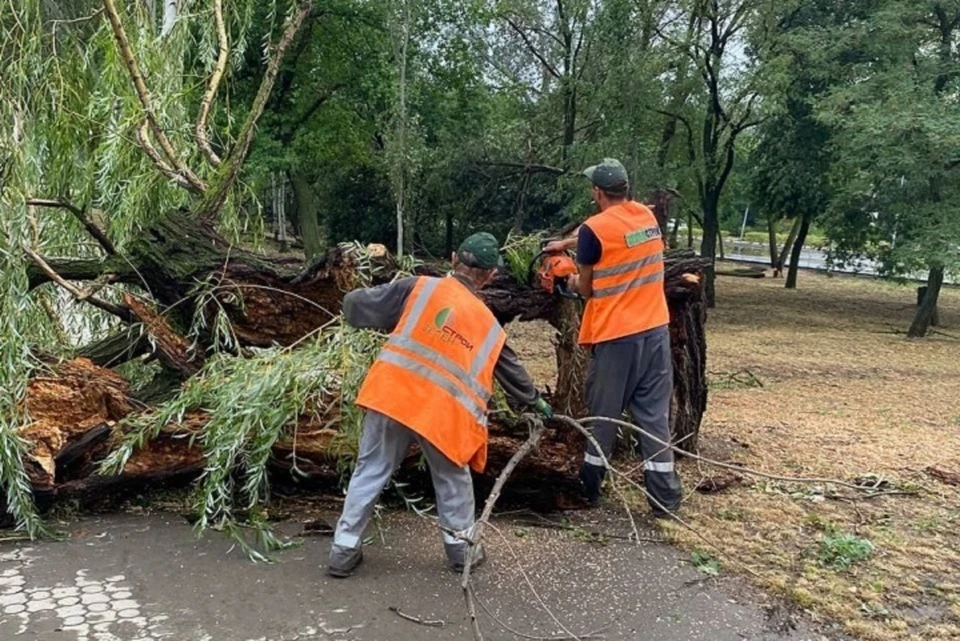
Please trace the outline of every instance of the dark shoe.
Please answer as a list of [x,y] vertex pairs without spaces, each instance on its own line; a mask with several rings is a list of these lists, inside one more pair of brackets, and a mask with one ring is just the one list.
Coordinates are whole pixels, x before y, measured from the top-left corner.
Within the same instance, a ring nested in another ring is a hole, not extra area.
[[585,464],[580,468],[579,478],[581,485],[585,507],[590,508],[595,508],[600,506],[602,497],[602,485],[605,471],[602,467],[594,466],[589,464]]
[[344,548],[333,544],[331,549],[327,567],[327,574],[332,577],[337,578],[345,578],[351,576],[355,570],[363,562],[363,557],[362,548]]
[[652,508],[652,513],[654,518],[660,520],[674,520],[674,517],[679,510],[679,506],[665,511],[658,508]]
[[[454,552],[450,551],[452,546],[447,548],[448,559],[451,570],[461,575],[465,566],[467,550],[467,546],[463,544],[462,550]],[[485,563],[486,559],[486,555],[482,545],[480,545],[477,550],[471,567],[471,571],[477,569]]]

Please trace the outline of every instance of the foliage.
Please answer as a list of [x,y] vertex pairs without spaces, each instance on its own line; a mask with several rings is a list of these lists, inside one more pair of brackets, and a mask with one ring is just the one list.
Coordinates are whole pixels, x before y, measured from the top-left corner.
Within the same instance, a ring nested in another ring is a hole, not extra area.
[[532,234],[534,235],[509,236],[503,246],[504,257],[508,272],[517,282],[526,283],[529,278],[529,270],[531,263],[541,250],[544,239],[543,234]]
[[819,560],[823,565],[839,570],[845,570],[857,563],[864,561],[872,555],[874,547],[870,541],[850,534],[844,534],[833,531],[827,533],[820,542]]
[[[61,356],[116,329],[122,322],[48,284],[30,290],[24,244],[39,255],[94,262],[104,255],[79,219],[98,225],[121,253],[144,242],[144,230],[177,207],[197,213],[208,199],[179,188],[185,176],[148,157],[150,137],[139,139],[140,124],[154,120],[177,158],[203,182],[219,186],[234,168],[237,173],[212,221],[229,240],[260,242],[267,212],[260,204],[273,178],[291,182],[291,225],[315,257],[323,240],[396,243],[396,196],[403,196],[407,245],[423,256],[446,257],[463,236],[483,228],[506,240],[511,273],[522,281],[540,240],[526,234],[584,218],[593,208],[580,169],[604,156],[621,157],[631,173],[637,198],[666,187],[676,192],[680,210],[699,218],[705,229],[702,250],[712,256],[716,230],[737,228],[745,204],[765,215],[816,217],[837,262],[872,256],[889,276],[960,272],[960,114],[956,107],[960,10],[954,2],[875,0],[719,0],[711,3],[692,0],[476,0],[318,1],[283,58],[245,163],[207,163],[194,134],[220,51],[214,0],[182,0],[173,29],[163,30],[156,2],[22,0],[0,4],[0,326],[0,478],[17,523],[32,534],[41,529],[31,505],[16,430],[25,422],[21,402],[38,353]],[[333,360],[306,382],[280,349],[242,360],[225,314],[179,319],[191,339],[215,335],[208,366],[179,396],[133,422],[128,440],[111,461],[114,469],[160,427],[200,407],[211,411],[210,427],[196,439],[210,458],[200,497],[207,525],[231,524],[265,497],[264,452],[318,394],[354,375],[352,360],[372,349],[373,338],[330,326],[299,350],[308,358]],[[282,33],[304,0],[223,0],[228,65],[204,127],[212,149],[225,157],[236,147]],[[217,280],[184,284],[194,305],[218,305],[225,291]],[[101,283],[103,299],[116,302],[124,291],[150,292],[149,273],[136,286]],[[115,5],[131,48],[123,52],[105,8]],[[126,63],[132,57],[142,72],[149,100],[136,90]],[[69,201],[77,211],[28,207],[35,198]]]
[[[125,424],[123,439],[102,465],[103,473],[119,473],[137,450],[164,431],[184,424],[191,415],[203,417],[203,431],[184,433],[203,451],[205,466],[194,497],[198,532],[211,528],[228,532],[251,558],[262,561],[279,542],[269,531],[260,508],[269,498],[268,465],[274,445],[281,440],[293,441],[292,471],[298,473],[296,455],[297,425],[304,422],[337,431],[329,451],[346,479],[350,465],[356,454],[362,430],[362,412],[354,403],[362,381],[383,342],[383,336],[375,332],[353,329],[338,319],[321,328],[303,345],[262,350],[256,356],[244,359],[222,352],[210,359],[201,372],[187,381],[179,395],[150,412],[136,415]],[[368,281],[374,275],[367,255],[357,248],[359,273]],[[398,276],[411,273],[418,262],[408,257],[400,266]],[[255,542],[248,542],[244,529],[253,529]]]
[[695,569],[708,576],[715,577],[719,575],[721,570],[721,566],[719,562],[708,553],[701,550],[695,550],[692,554],[691,560]]

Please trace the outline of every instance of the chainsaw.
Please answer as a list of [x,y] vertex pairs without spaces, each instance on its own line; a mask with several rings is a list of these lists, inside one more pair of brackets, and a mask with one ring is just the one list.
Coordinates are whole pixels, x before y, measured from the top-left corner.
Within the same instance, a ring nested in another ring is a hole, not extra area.
[[572,256],[567,252],[547,252],[544,248],[547,241],[545,241],[540,251],[532,260],[528,269],[528,280],[531,286],[538,286],[552,294],[557,294],[565,298],[580,299],[579,295],[570,291],[567,284],[567,278],[579,271]]

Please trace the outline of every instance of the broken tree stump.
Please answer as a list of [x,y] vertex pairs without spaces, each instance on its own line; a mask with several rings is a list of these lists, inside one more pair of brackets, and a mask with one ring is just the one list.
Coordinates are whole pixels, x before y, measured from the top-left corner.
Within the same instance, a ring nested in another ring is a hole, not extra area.
[[[201,368],[202,354],[216,337],[200,333],[195,349],[180,339],[199,315],[227,314],[240,348],[293,345],[338,315],[344,293],[361,282],[360,269],[370,269],[375,283],[392,279],[397,269],[391,256],[361,257],[348,248],[338,247],[306,266],[290,258],[268,258],[232,247],[212,229],[185,212],[175,212],[154,225],[121,259],[49,261],[62,276],[74,280],[93,280],[108,275],[115,282],[139,286],[153,298],[150,305],[128,296],[126,306],[136,324],[86,350],[99,364],[83,359],[67,361],[35,377],[30,386],[25,405],[31,420],[20,432],[29,443],[28,468],[35,490],[54,496],[98,492],[127,483],[148,484],[166,479],[195,477],[203,468],[203,454],[185,437],[204,429],[203,413],[185,416],[181,425],[172,425],[140,450],[116,478],[97,477],[97,464],[111,448],[124,418],[150,409],[131,399],[128,383],[107,367],[151,351],[176,378],[189,377]],[[689,251],[667,252],[664,286],[670,307],[675,390],[670,421],[674,436],[683,448],[695,451],[700,424],[706,405],[706,305],[701,281],[706,262]],[[566,413],[582,414],[586,352],[575,345],[580,313],[579,302],[562,299],[501,274],[481,295],[501,323],[545,319],[558,331],[557,356],[561,378],[556,384],[553,402]],[[526,458],[516,472],[516,488],[534,497],[574,489],[583,444],[548,429],[537,452]],[[306,479],[336,478],[338,453],[329,446],[337,431],[303,417],[292,437],[280,440],[273,449],[273,470],[289,478],[294,465]],[[526,437],[526,431],[496,419],[491,424],[488,468],[478,486],[495,477]],[[30,271],[32,288],[48,282],[42,270]],[[418,271],[426,276],[443,273],[440,267],[424,265]]]

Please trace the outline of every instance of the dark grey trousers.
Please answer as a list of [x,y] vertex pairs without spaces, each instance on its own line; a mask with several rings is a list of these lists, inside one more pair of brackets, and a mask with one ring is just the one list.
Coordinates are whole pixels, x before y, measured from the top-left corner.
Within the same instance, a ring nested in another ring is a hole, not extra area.
[[[669,416],[673,385],[673,372],[669,330],[664,326],[626,337],[594,345],[587,373],[587,399],[592,415],[620,419],[626,409],[636,424],[664,442],[670,442]],[[646,488],[656,501],[649,501],[654,512],[673,511],[679,507],[682,497],[681,483],[674,467],[674,453],[648,437],[640,436],[641,455],[645,461],[644,476]],[[588,442],[581,474],[588,500],[598,499],[605,472],[602,459]],[[596,423],[590,428],[608,460],[612,457],[619,429],[616,425],[609,423]]]

